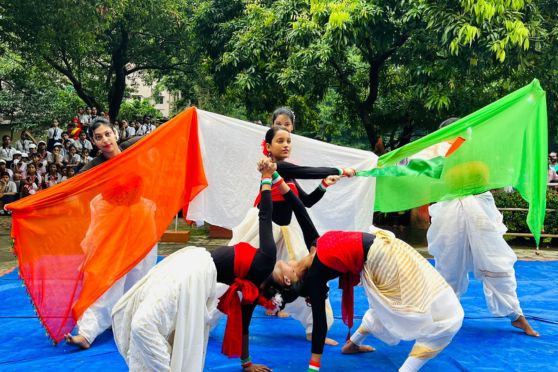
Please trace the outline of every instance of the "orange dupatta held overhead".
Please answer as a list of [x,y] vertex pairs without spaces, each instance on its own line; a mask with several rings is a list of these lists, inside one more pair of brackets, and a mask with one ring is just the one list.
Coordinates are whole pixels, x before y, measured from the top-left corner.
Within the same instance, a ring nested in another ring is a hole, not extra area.
[[70,332],[86,309],[100,297],[114,283],[143,259],[159,239],[181,207],[185,215],[190,201],[207,186],[199,145],[196,108],[190,108],[175,117],[122,153],[94,168],[53,187],[13,203],[6,207],[13,212],[12,231],[15,252],[18,258],[20,274],[41,320],[52,340],[59,342],[65,333]]

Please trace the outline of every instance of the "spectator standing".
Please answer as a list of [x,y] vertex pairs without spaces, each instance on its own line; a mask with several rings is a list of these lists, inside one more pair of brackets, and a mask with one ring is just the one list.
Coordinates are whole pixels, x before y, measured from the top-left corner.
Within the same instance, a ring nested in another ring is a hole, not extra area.
[[151,118],[149,116],[145,116],[143,125],[141,127],[142,131],[142,135],[145,135],[150,133],[156,129],[156,126],[151,122]]
[[87,107],[85,111],[84,115],[80,116],[80,120],[82,124],[85,128],[84,129],[88,127],[90,124],[91,123],[92,111],[91,107]]
[[29,152],[29,146],[32,144],[36,144],[36,140],[34,138],[28,130],[23,130],[21,133],[20,139],[14,144],[14,147],[19,151],[23,153],[24,152]]
[[7,163],[11,164],[11,162],[13,158],[13,154],[15,153],[16,149],[11,146],[11,137],[8,135],[4,135],[2,138],[2,146],[0,149],[0,159],[4,160]]
[[94,150],[93,149],[93,146],[91,142],[86,138],[86,134],[83,130],[79,135],[79,139],[74,142],[74,144],[77,150],[81,152],[84,148],[86,148],[90,151]]
[[59,142],[62,140],[62,134],[63,130],[59,127],[59,122],[57,119],[53,119],[51,127],[47,130],[47,143],[46,150],[51,151],[54,145],[54,143]]
[[123,120],[121,121],[120,130],[120,142],[123,142],[130,139],[134,136],[136,132],[134,127],[129,126],[127,120]]
[[144,134],[142,126],[139,121],[135,120],[134,122],[135,136],[143,136]]
[[78,110],[78,112],[77,116],[79,120],[79,122],[83,125],[87,124],[88,122],[89,115],[86,113],[84,108],[82,107],[81,106]]

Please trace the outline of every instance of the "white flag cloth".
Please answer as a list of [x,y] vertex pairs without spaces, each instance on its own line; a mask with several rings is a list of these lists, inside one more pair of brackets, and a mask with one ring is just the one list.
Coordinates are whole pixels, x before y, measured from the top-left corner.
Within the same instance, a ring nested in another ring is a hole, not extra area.
[[[261,143],[268,128],[263,126],[197,109],[201,151],[208,185],[190,204],[188,212],[188,220],[203,221],[230,229],[239,224],[253,205],[259,189],[260,174],[256,169],[256,162],[263,157]],[[375,179],[366,176],[340,180],[337,184],[329,188],[324,197],[316,205],[308,210],[320,234],[329,230],[356,230],[365,231],[372,222],[375,190]],[[351,167],[357,169],[370,169],[376,165],[377,156],[372,152],[339,146],[293,134],[290,162],[298,165],[322,167]],[[311,192],[318,186],[320,180],[298,180],[304,191]]]

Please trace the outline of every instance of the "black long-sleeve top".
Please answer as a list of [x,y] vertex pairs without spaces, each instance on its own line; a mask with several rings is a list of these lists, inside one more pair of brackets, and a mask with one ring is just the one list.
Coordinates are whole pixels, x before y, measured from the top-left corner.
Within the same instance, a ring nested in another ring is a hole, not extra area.
[[[318,354],[322,355],[327,331],[327,321],[325,305],[325,301],[328,296],[329,289],[327,282],[344,274],[327,266],[319,260],[317,253],[313,259],[312,263],[305,276],[303,285],[301,291],[301,296],[309,298],[312,308],[313,323],[312,336],[312,353]],[[296,217],[305,235],[305,241],[313,242],[319,237],[318,233],[304,206],[298,198],[294,195],[289,195],[284,198],[291,206]],[[362,233],[362,243],[364,258],[366,259],[369,250],[374,241],[375,236],[367,233]]]
[[[245,278],[258,286],[272,273],[276,260],[277,250],[273,236],[272,227],[272,218],[273,204],[271,198],[271,190],[266,190],[261,193],[261,198],[259,214],[259,238],[260,248],[257,250],[249,270]],[[217,281],[229,285],[233,283],[236,277],[234,270],[234,261],[235,255],[234,246],[222,246],[210,252],[216,267],[217,273]],[[242,314],[243,334],[247,335],[253,311],[256,304],[242,305]],[[290,190],[288,194],[293,194]]]
[[[304,191],[296,181],[296,179],[322,179],[332,175],[339,175],[341,171],[337,168],[329,167],[316,167],[300,166],[284,161],[277,162],[277,171],[286,182],[293,182],[296,186],[300,199],[303,205],[310,208],[320,200],[324,196],[324,192],[318,186],[312,193],[308,194]],[[273,222],[281,226],[286,226],[290,224],[292,218],[293,210],[290,204],[284,201],[275,201],[273,204]],[[304,228],[301,226],[304,233]]]

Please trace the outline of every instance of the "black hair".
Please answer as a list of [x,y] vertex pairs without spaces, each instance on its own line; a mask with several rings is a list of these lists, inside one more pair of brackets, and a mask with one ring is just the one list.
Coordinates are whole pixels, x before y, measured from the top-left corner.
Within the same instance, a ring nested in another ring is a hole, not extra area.
[[281,310],[285,308],[286,304],[294,302],[301,294],[302,289],[303,285],[303,281],[299,280],[291,285],[287,287],[283,286],[275,281],[271,275],[263,282],[260,290],[260,294],[265,298],[269,300],[275,298],[278,294],[281,298],[281,304],[279,308]]
[[449,125],[461,119],[460,117],[451,117],[445,120],[439,125],[439,129],[440,129]]
[[94,119],[88,129],[88,134],[90,138],[93,138],[94,131],[102,125],[104,125],[109,126],[116,134],[116,132],[112,123],[107,119],[103,117],[99,117],[95,119]]
[[0,176],[1,177],[7,176],[10,177],[10,174],[7,172],[2,172]]
[[281,126],[273,126],[266,132],[265,137],[265,142],[269,144],[271,144],[274,137],[275,137],[276,133],[282,130],[285,131],[289,132],[285,127]]
[[295,115],[293,111],[287,107],[279,107],[273,112],[272,117],[272,124],[278,116],[283,115],[288,116],[291,121],[293,125],[293,129],[294,128],[295,122]]

